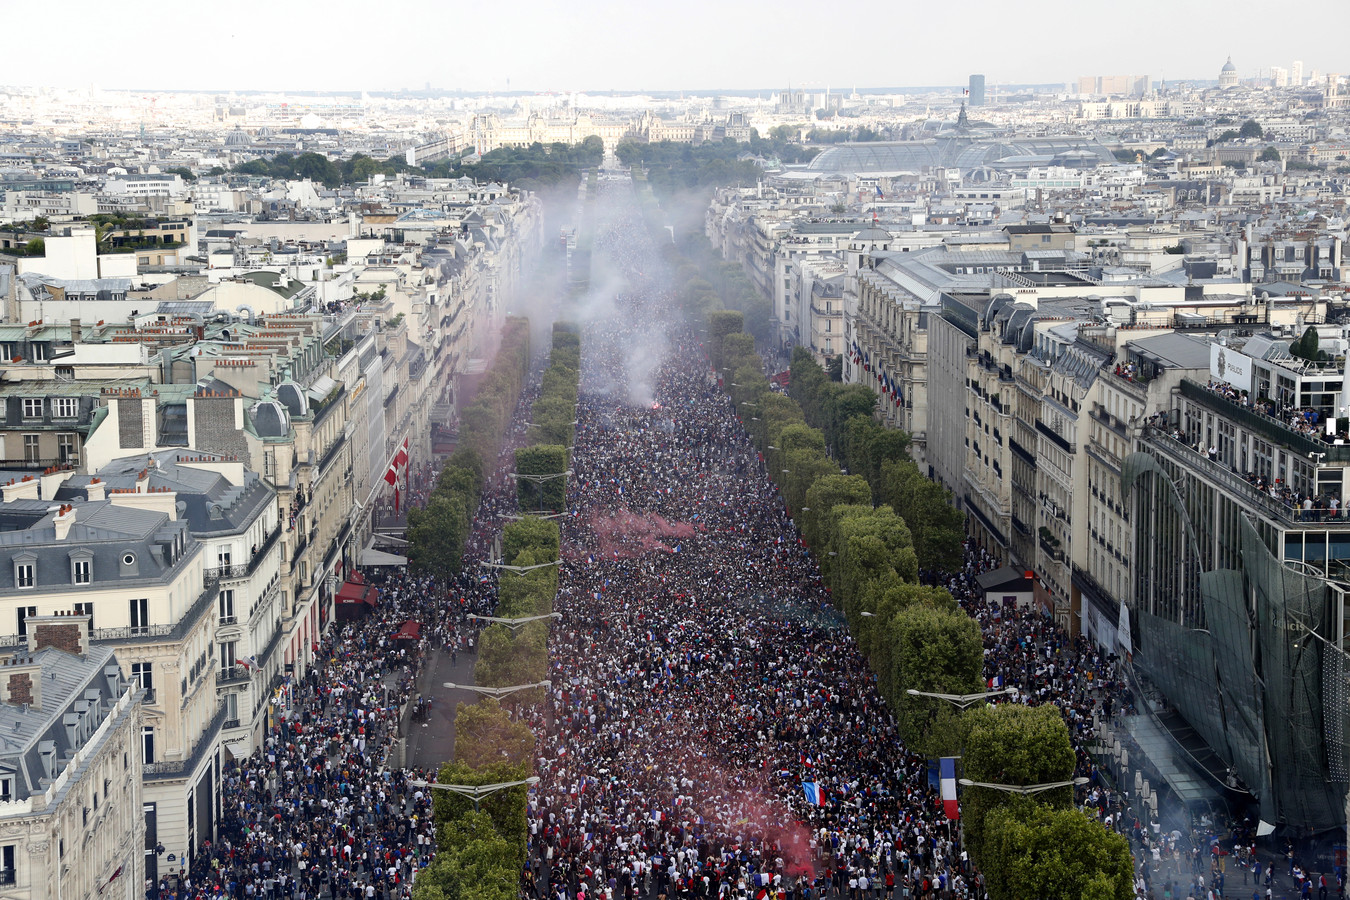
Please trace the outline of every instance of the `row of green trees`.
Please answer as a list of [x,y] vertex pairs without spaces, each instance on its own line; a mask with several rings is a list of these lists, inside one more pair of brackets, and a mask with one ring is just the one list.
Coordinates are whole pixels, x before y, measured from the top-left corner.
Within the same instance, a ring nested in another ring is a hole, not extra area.
[[927,570],[953,571],[962,564],[962,544],[965,534],[963,514],[953,506],[951,492],[927,477],[909,455],[910,439],[907,433],[881,425],[874,417],[878,396],[866,386],[833,382],[803,347],[794,348],[790,371],[789,393],[800,405],[807,422],[821,431],[828,447],[850,473],[861,475],[871,488],[873,504],[888,505],[912,527],[919,566]]
[[[467,164],[458,158],[442,160],[419,167],[410,165],[395,157],[383,160],[359,153],[342,160],[334,160],[322,154],[309,152],[299,154],[279,153],[271,157],[259,157],[235,166],[232,171],[238,174],[287,179],[309,179],[331,188],[363,182],[378,174],[388,176],[410,173],[439,178],[469,177],[481,182],[495,181],[525,190],[573,189],[580,183],[581,173],[603,163],[603,142],[597,135],[576,144],[556,143],[545,145],[537,142],[526,147],[497,149],[481,155],[477,163]],[[196,179],[188,169],[172,169],[190,180]],[[224,169],[209,174],[224,174]]]
[[540,394],[532,406],[530,426],[527,430],[527,446],[515,451],[519,508],[525,512],[532,511],[558,513],[564,509],[566,492],[566,472],[574,437],[580,367],[580,336],[574,324],[558,322],[553,325],[550,363],[543,374]]
[[[888,438],[872,418],[878,397],[865,387],[832,383],[804,350],[794,355],[789,397],[771,390],[751,337],[741,332],[736,313],[720,312],[708,318],[709,354],[739,414],[820,565],[825,583],[877,678],[878,690],[896,717],[901,739],[909,751],[929,757],[962,756],[964,777],[977,782],[1007,785],[1043,784],[1071,780],[1075,761],[1067,726],[1057,707],[987,706],[961,713],[943,700],[908,693],[970,694],[983,690],[983,638],[978,625],[945,589],[918,583],[919,567],[949,568],[961,561],[962,518],[945,491],[924,477],[907,455],[907,438]],[[1064,788],[1031,799],[992,789],[968,788],[962,802],[966,840],[995,900],[1029,898],[1128,898],[1132,889],[1132,865],[1127,843],[1072,807],[1072,789]],[[845,471],[835,461],[841,457],[852,461]]]
[[[413,887],[414,900],[516,900],[527,851],[526,789],[523,785],[494,792],[476,803],[461,795],[439,790],[433,791],[437,854],[420,874]],[[482,785],[525,781],[533,772],[535,737],[529,727],[512,716],[510,707],[486,697],[475,704],[459,704],[455,721],[455,757],[439,769],[438,781],[449,784]],[[514,631],[497,623],[482,632],[474,683],[494,687],[543,681],[547,674],[547,620],[528,623]],[[496,615],[510,619],[551,613],[559,579],[555,565],[514,574],[504,569],[499,583]],[[503,529],[503,558],[521,567],[558,559],[561,538],[556,523],[528,516]],[[510,695],[512,705],[538,699],[539,689]]]
[[[813,426],[797,398],[772,391],[751,337],[740,331],[736,314],[723,312],[709,318],[709,354],[740,416],[778,486],[790,513],[797,518],[804,542],[817,554],[824,582],[877,676],[879,691],[896,712],[907,747],[924,753],[930,718],[948,716],[947,710],[906,694],[908,690],[969,692],[982,685],[983,644],[977,623],[964,613],[946,590],[919,584],[920,560],[914,534],[946,535],[947,547],[939,536],[924,544],[927,561],[960,558],[961,529],[951,530],[952,512],[909,501],[914,489],[905,481],[904,445],[879,467],[875,487],[865,475],[846,471],[831,454],[825,430]],[[877,395],[861,385],[840,385],[826,380],[800,391],[811,402],[813,417],[827,424],[836,442],[851,432],[865,432],[876,408]],[[876,498],[888,495],[907,503],[908,521],[893,506]],[[811,380],[800,366],[796,375]]]
[[462,415],[459,446],[447,461],[425,506],[408,508],[409,563],[417,570],[434,575],[444,582],[461,570],[463,551],[484,484],[486,460],[496,460],[528,371],[529,349],[529,321],[522,318],[508,318],[504,324],[500,349],[492,367],[484,377],[473,402]]
[[755,159],[741,159],[748,151],[746,144],[728,139],[719,143],[707,142],[698,145],[668,141],[646,143],[633,141],[622,141],[616,149],[616,157],[625,166],[640,166],[645,167],[648,181],[659,196],[666,198],[683,192],[707,190],[733,184],[754,184],[764,173]]

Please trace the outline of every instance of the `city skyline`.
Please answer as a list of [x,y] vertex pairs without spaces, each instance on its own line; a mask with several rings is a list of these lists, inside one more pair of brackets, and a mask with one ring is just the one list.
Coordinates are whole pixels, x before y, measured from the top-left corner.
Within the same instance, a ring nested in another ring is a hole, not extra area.
[[[1284,33],[1248,28],[1247,1],[1224,5],[1225,16],[1206,22],[1205,43],[1197,45],[1190,30],[1165,27],[1176,6],[1149,0],[1128,9],[1086,9],[1060,27],[1027,17],[1017,8],[982,0],[965,4],[902,10],[872,2],[850,10],[857,32],[845,27],[842,40],[815,40],[820,8],[795,0],[775,7],[686,5],[677,16],[653,7],[630,8],[602,0],[584,0],[563,7],[527,0],[508,21],[486,8],[463,5],[433,9],[398,1],[382,6],[380,19],[368,22],[367,7],[344,1],[323,7],[324,18],[287,26],[279,35],[267,27],[272,7],[250,0],[234,4],[226,17],[205,8],[182,8],[161,19],[123,16],[105,5],[77,0],[66,7],[81,27],[64,34],[61,65],[53,67],[48,46],[35,42],[12,47],[8,80],[16,86],[118,90],[385,91],[435,89],[449,91],[576,91],[771,90],[791,84],[813,90],[941,85],[964,86],[971,71],[985,73],[990,85],[1070,83],[1082,75],[1112,73],[1147,75],[1154,80],[1212,80],[1230,55],[1242,78],[1302,59],[1305,73],[1336,71],[1334,57],[1311,46],[1291,27]],[[203,64],[190,68],[109,65],[109,49],[174,45],[186,36],[201,47]],[[37,7],[25,7],[7,14],[17,34],[47,28]],[[1308,16],[1334,15],[1338,7],[1328,0],[1313,0]],[[386,28],[389,39],[352,40],[351,33],[377,35]]]

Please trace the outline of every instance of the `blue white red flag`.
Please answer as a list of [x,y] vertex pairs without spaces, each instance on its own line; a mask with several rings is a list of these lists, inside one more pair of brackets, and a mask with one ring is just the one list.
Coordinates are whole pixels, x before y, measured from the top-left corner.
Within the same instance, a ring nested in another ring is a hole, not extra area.
[[816,783],[806,782],[803,785],[806,800],[809,804],[821,806],[825,805],[826,791]]
[[957,798],[955,770],[955,757],[941,757],[939,761],[941,794],[945,815],[950,820],[959,820],[959,806]]

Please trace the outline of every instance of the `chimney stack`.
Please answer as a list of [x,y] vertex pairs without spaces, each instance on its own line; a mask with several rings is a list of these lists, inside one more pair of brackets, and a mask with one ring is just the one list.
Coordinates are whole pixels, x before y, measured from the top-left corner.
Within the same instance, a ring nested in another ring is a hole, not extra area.
[[29,653],[34,654],[43,649],[50,647],[82,657],[88,650],[90,638],[90,615],[70,612],[63,612],[52,615],[34,616],[26,617],[28,645]]
[[76,516],[76,511],[74,505],[68,504],[62,506],[58,511],[54,521],[56,540],[61,541],[66,539],[72,526],[75,522]]
[[41,666],[27,653],[14,655],[0,662],[0,701],[16,706],[26,706],[37,710],[41,710]]

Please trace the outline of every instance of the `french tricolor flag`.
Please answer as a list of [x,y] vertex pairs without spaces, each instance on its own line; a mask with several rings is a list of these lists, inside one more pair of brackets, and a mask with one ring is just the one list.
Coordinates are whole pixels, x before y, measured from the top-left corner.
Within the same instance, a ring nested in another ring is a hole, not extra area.
[[803,787],[807,803],[813,805],[824,806],[826,799],[826,792],[822,787],[815,783],[805,782]]
[[998,689],[1004,686],[1004,678],[1000,675],[988,679],[987,683],[987,687],[991,689]]
[[940,787],[945,815],[950,820],[959,820],[959,806],[957,798],[957,785],[955,773],[955,757],[942,757],[939,761]]

